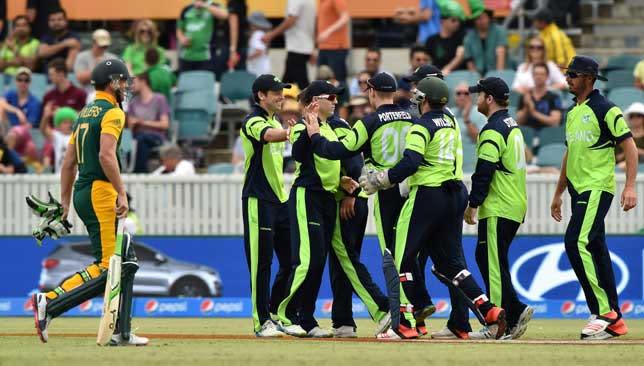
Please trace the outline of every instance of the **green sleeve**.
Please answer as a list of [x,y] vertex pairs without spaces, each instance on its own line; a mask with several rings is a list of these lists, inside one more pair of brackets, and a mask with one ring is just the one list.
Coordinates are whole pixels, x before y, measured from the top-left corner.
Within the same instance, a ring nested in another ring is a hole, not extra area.
[[247,136],[251,137],[257,141],[262,142],[263,133],[268,129],[272,127],[266,120],[260,117],[256,117],[248,120],[245,125],[245,131]]
[[366,143],[369,138],[368,132],[362,120],[358,120],[354,125],[350,132],[346,134],[342,140],[342,142],[346,149],[353,151],[357,151]]
[[619,107],[615,106],[606,113],[605,118],[605,122],[607,125],[613,138],[618,139],[630,133],[631,132],[623,116],[622,112]]
[[132,62],[132,59],[133,45],[128,45],[125,49],[122,55],[122,57],[125,62]]
[[431,139],[429,132],[426,128],[420,125],[416,124],[411,126],[406,136],[405,150],[409,150],[414,151],[424,156],[426,149],[427,145]]
[[477,152],[477,158],[485,160],[493,163],[497,163],[499,161],[502,154],[502,150],[505,144],[504,140],[502,135],[496,131],[489,129],[482,132],[479,137],[479,142]]

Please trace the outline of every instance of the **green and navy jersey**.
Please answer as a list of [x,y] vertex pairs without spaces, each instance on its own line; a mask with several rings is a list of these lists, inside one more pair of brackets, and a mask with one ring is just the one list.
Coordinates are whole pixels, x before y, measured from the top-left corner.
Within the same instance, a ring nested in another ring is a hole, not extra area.
[[434,187],[441,186],[445,181],[462,180],[462,161],[463,157],[460,130],[456,119],[446,110],[432,111],[423,114],[417,122],[412,125],[406,138],[405,150],[403,159],[389,171],[389,178],[391,183],[399,183],[409,175],[409,186],[425,186]]
[[357,121],[347,135],[339,142],[329,141],[318,134],[312,137],[313,148],[317,155],[330,159],[344,159],[359,154],[361,151],[364,155],[365,164],[372,165],[379,169],[391,168],[402,158],[404,150],[406,136],[409,129],[416,120],[408,111],[395,104],[380,105],[374,112]]
[[603,96],[597,90],[593,90],[583,103],[572,106],[567,115],[565,130],[566,130],[566,143],[568,152],[566,168],[567,179],[577,193],[581,193],[590,190],[600,190],[615,194],[615,158],[614,149],[617,144],[632,136],[620,109]]
[[[361,154],[360,154],[341,160],[341,176],[349,176],[357,182],[362,172],[362,169],[364,165],[364,161]],[[348,135],[351,131],[351,126],[343,119],[333,114],[327,121],[340,141]],[[368,198],[367,194],[359,188],[356,192],[352,195],[364,198]],[[345,195],[343,191],[339,190],[336,198],[340,199],[344,197]]]
[[75,189],[82,189],[92,184],[96,180],[109,181],[102,168],[99,158],[101,134],[108,134],[114,136],[117,140],[116,158],[120,168],[119,150],[121,135],[125,122],[125,114],[118,106],[116,99],[111,95],[102,91],[97,91],[95,100],[87,105],[81,110],[75,123],[69,143],[76,153],[76,160],[78,167],[78,177],[75,184]]
[[252,197],[276,203],[283,203],[287,201],[288,196],[284,186],[283,169],[283,154],[285,147],[285,142],[268,142],[264,140],[264,135],[269,128],[282,129],[281,123],[258,105],[255,105],[250,113],[242,124],[240,135],[245,155],[245,176],[242,194],[242,198]]
[[489,217],[501,217],[518,222],[523,222],[527,208],[525,147],[523,135],[516,122],[508,113],[507,109],[497,111],[491,115],[479,135],[477,146],[477,155],[478,159],[476,170],[472,177],[472,188],[469,200],[471,207],[480,207],[478,214],[480,220]]
[[[292,156],[296,161],[295,180],[293,184],[294,187],[304,187],[311,190],[326,191],[334,194],[338,191],[340,183],[341,164],[340,161],[327,159],[322,157],[313,151],[311,141],[307,133],[306,126],[301,120],[291,129],[292,152]],[[320,130],[319,134],[327,140],[337,142],[338,138],[330,124],[326,122],[320,121]]]

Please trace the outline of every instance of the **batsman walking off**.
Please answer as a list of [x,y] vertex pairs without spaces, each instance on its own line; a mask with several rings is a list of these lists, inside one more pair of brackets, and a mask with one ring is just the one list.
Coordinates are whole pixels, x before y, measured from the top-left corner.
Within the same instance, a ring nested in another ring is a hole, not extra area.
[[606,81],[605,77],[598,75],[598,63],[588,56],[575,56],[567,68],[566,79],[571,93],[575,95],[574,104],[567,114],[566,127],[566,140],[567,150],[563,157],[560,176],[551,205],[551,215],[557,222],[562,220],[561,206],[562,202],[561,195],[567,186],[571,199],[572,214],[565,235],[565,247],[567,255],[584,292],[591,315],[590,320],[581,332],[581,339],[605,339],[625,335],[628,330],[620,311],[611,258],[606,244],[604,220],[609,209],[616,189],[615,174],[615,146],[619,145],[626,154],[626,183],[623,189],[620,204],[625,212],[637,205],[635,186],[638,161],[638,153],[633,137],[622,115],[622,111],[593,87],[597,79]]
[[[117,220],[126,217],[128,209],[125,187],[121,179],[118,155],[118,148],[125,123],[125,115],[121,107],[127,92],[129,75],[126,65],[120,60],[113,59],[101,62],[92,70],[92,83],[96,89],[96,99],[81,110],[66,151],[61,173],[61,201],[63,212],[60,220],[65,220],[69,212],[72,195],[72,185],[74,189],[73,200],[75,210],[86,227],[91,243],[95,261],[66,280],[60,286],[49,292],[35,294],[32,299],[37,332],[42,342],[48,342],[48,330],[51,320],[82,303],[102,293],[105,289],[109,258],[115,253]],[[137,336],[130,331],[131,325],[132,290],[135,273],[138,269],[137,259],[127,234],[122,247],[123,260],[121,281],[122,290],[118,320],[110,345],[147,345],[149,339]],[[58,232],[59,237],[66,233]]]

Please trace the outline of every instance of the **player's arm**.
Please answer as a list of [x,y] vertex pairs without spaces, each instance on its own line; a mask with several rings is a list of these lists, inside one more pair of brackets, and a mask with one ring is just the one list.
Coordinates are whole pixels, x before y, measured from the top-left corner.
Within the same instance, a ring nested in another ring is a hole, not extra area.
[[243,128],[245,129],[246,135],[254,139],[259,142],[266,143],[288,141],[289,129],[274,128],[264,119],[260,117],[248,119]]
[[75,148],[76,130],[71,135],[68,148],[66,149],[62,164],[60,173],[61,181],[61,204],[63,207],[63,218],[66,219],[69,211],[73,185],[75,180],[77,169],[76,150]]
[[345,159],[360,153],[360,149],[367,141],[369,137],[367,129],[363,121],[359,120],[341,141],[330,141],[323,137],[318,133],[311,135],[311,139],[312,147],[315,153],[320,156],[327,159],[338,160]]
[[605,115],[605,122],[616,144],[620,146],[625,155],[626,169],[626,182],[622,193],[620,202],[625,212],[635,207],[637,203],[637,196],[635,188],[635,183],[638,166],[638,151],[630,130],[625,120],[621,111],[618,107],[613,107]]
[[292,157],[299,162],[303,162],[310,156],[311,152],[311,147],[310,140],[306,131],[306,126],[302,123],[297,123],[291,130],[292,153]]
[[125,123],[125,115],[122,110],[115,108],[110,110],[105,114],[101,123],[101,128],[99,154],[99,162],[107,178],[117,192],[117,203],[116,212],[118,217],[121,218],[127,216],[128,206],[125,188],[120,175],[120,169],[117,157],[117,149],[118,141]]
[[410,129],[406,137],[406,143],[403,158],[393,167],[388,172],[389,181],[391,184],[395,184],[399,183],[416,172],[422,163],[424,154],[427,146],[431,140],[431,137],[428,130],[421,125],[415,124]]
[[503,137],[496,131],[489,129],[482,132],[480,136],[480,142],[477,154],[478,158],[474,174],[472,176],[472,187],[469,198],[469,206],[473,208],[477,208],[483,203],[489,192],[491,182],[501,155],[501,147],[503,144]]

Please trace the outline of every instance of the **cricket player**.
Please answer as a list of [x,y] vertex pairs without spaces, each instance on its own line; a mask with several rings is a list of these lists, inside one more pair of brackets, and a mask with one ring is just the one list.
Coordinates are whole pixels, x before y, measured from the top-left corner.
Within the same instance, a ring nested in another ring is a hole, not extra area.
[[[278,304],[284,299],[287,283],[291,270],[290,234],[286,192],[283,175],[283,154],[290,131],[290,127],[284,130],[276,115],[280,110],[284,99],[283,90],[292,86],[284,83],[273,75],[265,74],[259,76],[254,82],[252,87],[253,97],[256,103],[242,125],[240,134],[245,156],[245,174],[242,195],[244,235],[244,246],[251,279],[251,294],[253,326],[256,337],[277,337],[285,335],[270,317],[270,307],[277,309]],[[270,285],[273,250],[276,253],[280,266],[271,291]]]
[[[356,122],[349,133],[339,142],[331,141],[321,134],[309,130],[313,150],[320,156],[330,159],[343,159],[363,153],[366,165],[380,169],[393,167],[402,157],[405,137],[409,128],[415,121],[409,112],[394,103],[394,97],[397,87],[396,81],[389,73],[381,72],[367,81],[367,91],[369,100],[375,112]],[[379,242],[383,253],[386,247],[391,253],[395,253],[394,247],[396,223],[401,209],[405,201],[406,193],[401,193],[401,189],[405,191],[406,184],[401,187],[397,184],[388,189],[378,192],[375,198],[375,219]],[[422,332],[426,333],[424,326],[424,319],[434,313],[435,308],[426,289],[423,285],[419,293],[414,296],[412,300],[416,310],[416,317]],[[424,279],[417,265],[414,271],[416,278]]]
[[[487,293],[491,302],[501,305],[506,312],[508,326],[504,338],[517,339],[524,334],[532,317],[533,309],[519,300],[511,280],[508,256],[511,243],[525,217],[527,208],[525,146],[523,136],[516,122],[508,113],[509,95],[508,85],[501,78],[489,77],[479,81],[476,85],[469,88],[470,93],[478,93],[477,105],[478,111],[487,116],[488,120],[478,137],[476,170],[472,176],[472,188],[469,198],[469,203],[464,216],[465,222],[471,225],[476,224],[478,215],[478,238],[476,250],[476,260],[487,288]],[[485,329],[479,334],[488,334]]]
[[[296,162],[295,180],[291,189],[288,205],[291,225],[291,235],[294,269],[288,284],[288,294],[279,306],[278,315],[282,325],[283,332],[292,336],[320,338],[334,337],[333,331],[321,328],[314,317],[315,303],[317,299],[326,260],[334,234],[337,220],[337,204],[335,195],[340,188],[351,194],[359,185],[349,177],[341,178],[341,161],[325,159],[314,153],[304,122],[300,121],[293,128],[291,133],[292,155]],[[305,114],[315,107],[317,113],[314,119],[319,117],[320,133],[332,141],[339,140],[327,120],[334,114],[337,95],[342,93],[345,88],[337,88],[325,81],[314,81],[304,90],[300,100],[305,107]]]
[[[481,314],[495,338],[499,338],[504,334],[506,326],[504,310],[490,302],[462,262],[459,251],[461,247],[463,216],[467,200],[467,191],[462,181],[462,147],[460,131],[455,120],[444,113],[449,96],[447,84],[439,78],[429,77],[419,82],[417,87],[424,95],[421,107],[422,115],[419,121],[412,126],[407,136],[403,158],[392,168],[379,171],[366,171],[360,178],[361,187],[369,193],[388,188],[408,178],[411,190],[398,219],[394,257],[400,278],[400,306],[402,310],[410,304],[409,298],[418,291],[415,287],[422,285],[414,276],[412,272],[421,248],[426,247],[434,265],[434,271],[465,294]],[[397,329],[392,328],[377,336],[381,339],[412,339],[418,337],[414,316],[407,311],[403,311],[403,317]]]
[[[117,219],[125,219],[128,212],[128,204],[125,187],[121,179],[118,152],[121,134],[125,124],[125,115],[121,107],[128,92],[129,73],[125,64],[117,59],[101,61],[92,71],[91,80],[96,90],[96,99],[82,109],[76,122],[65,154],[61,172],[61,201],[64,220],[69,212],[73,186],[73,201],[75,210],[85,225],[89,235],[95,261],[66,280],[58,287],[47,293],[39,293],[32,296],[37,332],[42,342],[47,342],[50,321],[83,302],[104,293],[109,261],[115,250]],[[130,331],[131,323],[132,292],[134,276],[138,268],[136,256],[127,234],[122,251],[123,257],[119,317],[110,345],[148,345],[148,338],[137,336]]]
[[629,211],[637,205],[635,186],[638,158],[637,148],[620,109],[592,87],[597,79],[607,81],[598,72],[598,63],[588,56],[574,56],[567,69],[566,78],[571,93],[575,95],[575,103],[568,112],[566,120],[566,140],[567,150],[563,157],[560,176],[551,205],[551,215],[557,222],[562,220],[561,208],[562,202],[561,196],[567,186],[571,198],[572,214],[565,235],[565,247],[567,255],[584,292],[592,316],[581,332],[581,339],[605,339],[625,335],[628,330],[620,311],[611,260],[605,238],[604,220],[616,190],[614,148],[618,144],[625,153],[626,167],[626,182],[622,192],[620,203],[624,211]]
[[[334,337],[339,338],[357,338],[356,324],[353,318],[352,307],[352,294],[355,292],[365,305],[372,319],[378,323],[376,334],[384,332],[391,322],[388,299],[373,281],[366,267],[360,260],[360,255],[368,217],[368,195],[359,188],[350,195],[341,190],[336,193],[336,198],[339,202],[338,213],[329,258],[329,270],[333,295],[332,318]],[[350,177],[357,182],[361,173],[364,163],[363,157],[359,154],[341,161],[341,175]],[[351,127],[346,121],[334,114],[328,118],[328,123],[340,140],[346,137],[351,131]],[[337,99],[334,95],[332,103],[337,104]]]

